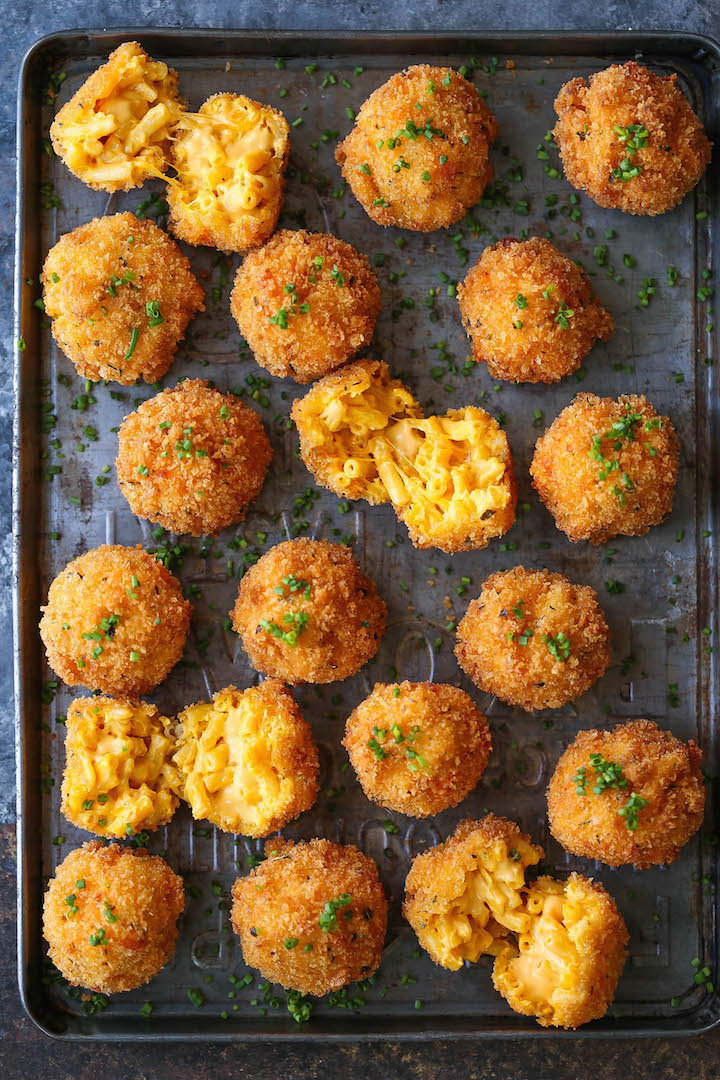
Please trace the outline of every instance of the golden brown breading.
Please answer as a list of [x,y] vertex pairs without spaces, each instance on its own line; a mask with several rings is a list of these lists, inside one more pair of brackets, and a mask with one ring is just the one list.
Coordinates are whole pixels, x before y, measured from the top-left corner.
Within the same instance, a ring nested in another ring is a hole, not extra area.
[[104,994],[134,989],[146,983],[155,976],[173,955],[177,936],[176,922],[185,907],[182,881],[161,857],[151,855],[144,849],[124,849],[116,844],[104,845],[99,841],[92,841],[71,852],[58,867],[48,886],[44,903],[43,932],[49,945],[48,956],[70,983]]
[[52,323],[53,336],[82,377],[95,381],[103,379],[131,385],[140,377],[150,384],[167,373],[187,326],[197,311],[204,310],[204,293],[190,270],[190,263],[170,237],[150,221],[140,220],[128,212],[95,219],[62,236],[46,256],[42,277],[45,310]]
[[607,340],[613,332],[613,320],[595,298],[589,280],[581,267],[562,254],[543,237],[522,241],[506,238],[484,251],[457,289],[462,320],[473,345],[473,357],[476,362],[485,362],[492,377],[520,382],[555,382],[576,370],[597,339]]
[[650,720],[640,719],[621,724],[611,731],[588,730],[580,732],[560,758],[547,790],[549,823],[552,833],[568,852],[616,866],[630,863],[639,868],[676,861],[681,849],[702,825],[705,801],[704,781],[700,768],[702,752],[693,741],[685,744]]
[[709,163],[712,145],[705,136],[700,122],[677,85],[677,74],[661,77],[632,61],[620,66],[614,65],[585,79],[573,79],[562,87],[554,104],[559,118],[553,131],[562,158],[566,177],[574,187],[586,191],[597,204],[635,214],[661,214],[678,204],[700,179]]
[[231,311],[257,362],[275,376],[292,378],[298,383],[308,383],[345,363],[370,343],[381,304],[379,288],[366,256],[344,242],[328,234],[281,230],[260,249],[249,254],[238,269],[231,297]]
[[494,173],[488,159],[489,148],[497,133],[497,122],[473,85],[451,68],[416,65],[396,74],[372,93],[359,110],[352,130],[336,149],[335,157],[349,186],[369,216],[378,224],[428,232],[451,225],[477,203]]
[[530,469],[534,486],[559,528],[573,541],[588,540],[597,546],[617,535],[643,535],[670,513],[678,470],[679,444],[675,431],[668,417],[660,416],[643,396],[625,395],[616,400],[579,393],[538,440]]

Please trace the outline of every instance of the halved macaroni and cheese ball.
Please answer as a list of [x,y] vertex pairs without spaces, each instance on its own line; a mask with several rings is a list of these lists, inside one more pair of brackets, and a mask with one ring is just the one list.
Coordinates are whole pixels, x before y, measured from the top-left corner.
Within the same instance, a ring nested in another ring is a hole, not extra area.
[[273,108],[237,94],[219,93],[207,99],[196,114],[183,113],[176,127],[171,159],[178,176],[169,184],[167,198],[170,209],[169,227],[178,238],[192,245],[207,245],[228,252],[244,252],[263,243],[272,233],[276,225],[284,197],[285,179],[284,175],[289,153],[289,129],[283,115]]
[[700,769],[703,753],[692,740],[686,744],[650,720],[640,719],[620,724],[611,731],[581,730],[560,758],[547,790],[549,825],[554,836],[567,852],[615,866],[631,864],[639,868],[676,861],[681,849],[702,825],[705,803],[704,778]]
[[69,686],[82,685],[110,695],[132,697],[149,692],[161,682],[181,657],[189,629],[192,606],[183,596],[179,582],[158,560],[138,546],[102,545],[74,559],[52,582],[40,624],[40,632],[46,651],[48,664]]
[[608,340],[613,330],[613,320],[595,298],[589,280],[581,267],[562,254],[543,237],[522,241],[506,238],[486,250],[457,288],[462,319],[473,346],[473,360],[486,363],[491,377],[519,382],[552,383],[575,371],[597,340]]
[[458,627],[455,654],[460,665],[480,689],[526,711],[560,707],[584,693],[605,673],[610,661],[609,630],[594,590],[588,586],[576,586],[561,574],[518,567],[491,575],[483,584],[480,597],[472,601]]
[[94,219],[61,237],[46,257],[42,277],[45,312],[52,321],[52,335],[82,377],[93,381],[108,380],[131,386],[139,377],[152,384],[167,373],[190,319],[204,308],[204,293],[191,271],[190,263],[170,237],[154,224],[128,212]]
[[318,997],[373,975],[380,963],[387,925],[387,903],[375,862],[351,845],[342,845],[321,839],[295,843],[278,838],[265,842],[266,860],[244,877],[237,880],[233,888],[232,926],[240,939],[245,963],[258,970],[265,979],[289,989]]
[[144,402],[126,418],[119,430],[119,446],[116,468],[118,483],[134,514],[150,520],[177,534],[214,535],[244,518],[248,506],[260,493],[272,455],[271,447],[260,417],[233,394],[224,394],[210,386],[205,379],[184,381]]
[[616,400],[583,393],[561,412],[537,442],[530,469],[534,486],[559,528],[573,541],[589,540],[594,545],[604,543],[616,535],[643,535],[670,514],[678,472],[679,442],[670,418],[658,414],[643,396],[627,395]]
[[161,857],[151,855],[144,849],[127,849],[115,844],[105,845],[100,841],[91,841],[70,853],[58,867],[48,886],[44,901],[43,930],[50,959],[70,984],[105,994],[135,989],[151,980],[173,956],[178,932],[176,923],[184,908],[184,894],[182,880]]
[[398,684],[376,684],[372,692],[354,711],[348,719],[343,743],[366,796],[385,808],[414,817],[434,815],[460,803],[478,783],[486,766],[491,748],[491,738],[487,720],[464,691],[450,685],[406,682]]
[[494,173],[488,159],[490,145],[497,134],[497,122],[473,85],[451,68],[416,65],[396,74],[376,90],[362,106],[350,133],[337,147],[335,155],[345,179],[369,216],[378,224],[428,232],[454,224],[479,200]]
[[369,345],[381,304],[379,287],[366,257],[348,244],[328,234],[284,230],[275,234],[263,247],[247,255],[238,271],[231,297],[232,313],[257,362],[275,376],[292,378],[299,383],[310,382],[349,361],[360,349]]

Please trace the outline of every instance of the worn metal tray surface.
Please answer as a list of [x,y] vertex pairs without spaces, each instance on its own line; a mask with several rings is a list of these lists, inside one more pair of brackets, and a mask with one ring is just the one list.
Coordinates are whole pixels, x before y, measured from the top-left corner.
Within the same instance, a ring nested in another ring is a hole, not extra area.
[[[704,746],[709,774],[716,772],[717,657],[715,642],[717,500],[717,370],[712,315],[696,295],[710,261],[716,207],[706,194],[717,190],[717,160],[699,188],[678,209],[657,219],[605,211],[568,187],[545,132],[554,124],[553,99],[565,80],[638,55],[660,72],[674,71],[711,134],[717,138],[718,52],[711,42],[685,36],[333,36],[131,31],[57,35],[34,46],[24,66],[19,97],[18,332],[27,344],[17,362],[17,593],[20,910],[19,961],[21,991],[30,1014],[50,1034],[85,1038],[330,1039],[505,1035],[562,1036],[512,1012],[491,986],[489,958],[454,975],[433,965],[400,915],[403,883],[412,856],[445,838],[462,818],[489,810],[515,818],[547,851],[547,860],[561,877],[572,869],[598,877],[616,898],[631,932],[630,954],[612,1011],[581,1035],[666,1033],[704,1030],[720,1019],[720,998],[694,986],[694,956],[718,973],[715,894],[717,866],[712,806],[704,829],[668,869],[616,870],[567,856],[547,833],[544,791],[557,757],[579,729],[647,716]],[[59,811],[64,729],[58,721],[73,696],[43,665],[36,627],[48,583],[70,558],[103,542],[159,546],[147,523],[132,517],[113,479],[117,424],[152,388],[96,385],[83,412],[85,386],[53,342],[35,303],[43,255],[61,234],[97,215],[138,207],[160,184],[113,198],[89,190],[41,148],[53,111],[42,92],[52,71],[66,72],[56,104],[62,103],[114,47],[132,37],[179,69],[181,90],[195,108],[213,91],[240,91],[281,108],[292,126],[288,191],[281,225],[333,232],[367,253],[376,266],[384,300],[373,349],[428,407],[481,404],[504,421],[516,463],[520,512],[511,533],[485,550],[456,556],[413,549],[389,507],[348,506],[315,486],[297,456],[297,436],[287,416],[298,386],[262,376],[230,317],[228,300],[235,263],[206,248],[188,252],[207,293],[207,311],[194,321],[164,385],[184,376],[208,376],[223,390],[242,386],[265,420],[276,454],[267,483],[243,526],[212,541],[164,538],[182,549],[175,567],[196,608],[185,659],[152,697],[169,714],[231,683],[244,687],[257,679],[234,635],[222,629],[242,572],[253,556],[291,535],[347,541],[391,610],[388,631],[374,663],[341,684],[297,692],[321,749],[321,791],[315,807],[284,832],[295,839],[319,836],[355,843],[377,860],[391,905],[387,944],[379,974],[372,986],[315,1006],[309,1023],[295,1024],[280,988],[232,982],[248,974],[228,922],[229,888],[261,846],[192,821],[185,807],[148,843],[186,877],[187,901],[175,958],[146,988],[114,997],[105,1010],[48,977],[40,928],[42,892],[58,861],[90,836],[68,826]],[[374,225],[343,186],[332,152],[364,98],[393,72],[416,61],[471,66],[475,81],[499,120],[494,195],[447,234],[415,235]],[[579,389],[607,394],[643,393],[674,421],[683,447],[673,516],[645,537],[619,539],[604,547],[569,543],[533,494],[528,471],[534,440]],[[518,564],[563,572],[597,590],[612,629],[613,665],[604,678],[574,705],[531,716],[479,693],[458,670],[451,627],[490,572]],[[592,273],[598,294],[617,322],[611,341],[592,350],[580,373],[552,387],[493,383],[483,366],[465,365],[469,350],[450,285],[498,236],[545,234]],[[383,812],[366,801],[340,746],[345,718],[377,680],[391,680],[397,678],[447,680],[468,689],[493,724],[494,751],[482,783],[461,806],[423,823]],[[656,291],[645,308],[638,297],[645,278],[656,279]],[[668,266],[678,270],[677,285],[668,286]],[[202,1005],[189,1002],[191,989],[201,990]]]

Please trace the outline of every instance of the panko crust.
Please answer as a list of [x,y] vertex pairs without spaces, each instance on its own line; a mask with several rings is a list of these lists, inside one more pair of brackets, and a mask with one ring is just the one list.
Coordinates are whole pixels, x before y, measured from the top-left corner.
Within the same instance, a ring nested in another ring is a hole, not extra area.
[[[262,247],[246,256],[237,272],[231,296],[231,311],[257,362],[275,376],[306,383],[324,375],[350,360],[359,350],[370,345],[381,304],[380,290],[367,258],[349,244],[329,234],[315,234],[305,231],[280,230]],[[286,327],[272,321],[284,309],[286,313]],[[309,305],[309,310],[301,310],[302,305]]]
[[[139,377],[152,384],[167,373],[190,319],[205,308],[203,291],[193,274],[188,260],[170,237],[151,221],[140,220],[129,212],[94,219],[62,236],[47,255],[41,276],[46,315],[52,319],[53,336],[82,377],[93,381],[108,380],[131,386]],[[156,304],[163,321],[155,324],[147,306]]]
[[616,400],[582,392],[561,412],[537,442],[530,469],[534,487],[560,529],[574,542],[588,540],[596,546],[617,535],[643,535],[670,514],[678,471],[679,441],[669,418],[658,414],[644,396],[625,395]]
[[[701,178],[710,160],[712,147],[688,101],[678,88],[676,74],[661,77],[632,61],[620,66],[614,65],[585,79],[576,77],[562,87],[554,103],[558,119],[554,131],[567,179],[575,188],[586,191],[598,205],[635,214],[660,215],[678,204]],[[626,128],[632,125],[642,125],[649,134],[629,160],[631,168],[640,167],[641,173],[625,181],[612,175],[628,157],[627,144],[619,139],[616,127]]]
[[[383,807],[407,815],[420,818],[439,813],[460,803],[478,783],[486,766],[491,749],[491,738],[487,720],[465,692],[451,685],[406,681],[399,684],[376,684],[372,692],[353,712],[347,722],[343,743],[366,796]],[[379,755],[370,743],[381,746]]]
[[[273,983],[317,997],[373,975],[380,963],[387,925],[387,903],[375,862],[352,845],[340,845],[321,838],[296,843],[278,838],[266,842],[266,860],[246,877],[237,879],[233,888],[232,927],[240,939],[245,962]],[[335,910],[335,928],[323,931],[320,921],[329,904],[347,896],[349,901]]]
[[[137,988],[152,979],[173,955],[178,932],[176,922],[185,907],[182,880],[161,857],[152,855],[143,849],[125,849],[116,844],[105,845],[100,841],[91,841],[70,853],[58,867],[48,886],[44,902],[43,929],[50,959],[70,983],[99,993],[110,994]],[[90,940],[90,936],[102,938],[95,946]]]
[[460,219],[479,199],[494,174],[487,155],[498,130],[496,120],[473,85],[452,69],[421,64],[397,73],[372,93],[358,112],[354,127],[336,149],[335,156],[347,183],[371,219],[380,225],[427,232],[447,227]]
[[113,696],[132,697],[149,692],[161,682],[181,657],[190,624],[192,604],[183,598],[179,582],[163,565],[140,546],[102,545],[74,559],[51,583],[40,624],[40,632],[46,651],[48,664],[68,686],[83,685]]
[[150,520],[177,534],[216,535],[227,527],[242,520],[249,505],[260,493],[273,454],[261,418],[233,394],[224,394],[210,386],[206,379],[185,380],[144,402],[123,421],[118,434],[119,446],[116,467],[118,483],[133,513]]
[[[641,719],[620,724],[611,731],[591,730],[581,731],[560,758],[547,789],[548,814],[551,831],[560,844],[571,854],[598,860],[612,866],[631,864],[640,869],[676,861],[681,849],[702,825],[705,802],[704,778],[700,769],[703,754],[694,741],[684,743],[652,721]],[[598,795],[593,791],[596,775],[590,761],[590,754],[601,754],[606,761],[618,764],[627,783],[623,789],[608,787]],[[633,792],[646,801],[639,812],[637,829],[629,830],[619,812]],[[587,780],[584,796],[579,795],[575,776],[581,768],[586,768]]]
[[[345,546],[302,538],[283,542],[270,549],[243,577],[231,618],[251,662],[256,669],[292,685],[304,683],[325,683],[344,679],[356,673],[376,652],[385,629],[387,609],[372,580],[361,571],[350,550]],[[261,620],[277,630],[298,629],[296,643],[292,644],[261,625]],[[282,579],[292,577],[305,584],[294,591]],[[281,586],[282,596],[276,591]]]
[[585,271],[543,238],[533,238],[523,241],[505,237],[484,252],[457,289],[462,320],[472,343],[474,361],[486,363],[492,378],[534,383],[552,383],[575,371],[597,340],[607,340],[615,327],[612,318],[596,299]]
[[[455,654],[460,665],[481,690],[496,696],[502,701],[529,711],[560,707],[584,693],[605,673],[610,661],[609,629],[592,587],[576,585],[560,574],[517,567],[491,575],[483,584],[480,597],[472,601],[458,627]],[[556,644],[561,633],[570,641],[569,656]],[[557,652],[549,647],[555,641]],[[547,635],[553,642],[543,640]]]

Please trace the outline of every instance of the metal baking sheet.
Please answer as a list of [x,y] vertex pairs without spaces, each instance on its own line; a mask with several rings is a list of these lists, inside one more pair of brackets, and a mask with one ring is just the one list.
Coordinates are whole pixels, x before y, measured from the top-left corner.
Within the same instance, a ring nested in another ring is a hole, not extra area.
[[[717,851],[712,797],[705,828],[667,869],[615,870],[567,856],[548,835],[543,792],[557,757],[579,729],[648,716],[705,749],[708,774],[717,774],[718,661],[717,636],[718,411],[715,336],[707,303],[695,299],[712,256],[719,152],[702,183],[680,208],[659,218],[621,216],[575,194],[559,173],[558,153],[542,137],[554,123],[553,98],[566,80],[636,56],[663,74],[674,70],[711,135],[718,135],[718,46],[703,38],[675,34],[434,36],[137,30],[56,34],[36,44],[25,59],[20,80],[16,298],[17,331],[28,347],[16,354],[15,505],[20,989],[29,1014],[50,1035],[88,1039],[329,1039],[515,1036],[566,1037],[513,1013],[491,987],[489,958],[454,975],[431,964],[401,916],[402,885],[412,856],[447,836],[461,818],[491,810],[515,818],[544,848],[557,874],[577,870],[598,877],[616,898],[632,932],[630,954],[614,1005],[605,1019],[580,1030],[579,1037],[684,1033],[705,1030],[720,1019],[720,997],[693,990],[691,958],[698,956],[718,974],[716,918]],[[147,987],[114,997],[104,1011],[47,977],[40,923],[45,879],[69,850],[91,837],[67,825],[59,812],[64,729],[57,721],[74,695],[44,667],[36,626],[48,583],[73,555],[104,542],[154,545],[149,525],[131,515],[113,479],[117,424],[152,388],[95,385],[92,403],[82,412],[83,383],[54,344],[35,302],[43,256],[60,235],[95,216],[138,207],[160,184],[112,197],[90,191],[42,148],[53,111],[43,92],[51,73],[65,72],[56,104],[62,103],[115,46],[130,38],[179,69],[181,91],[195,108],[213,91],[240,91],[281,108],[292,125],[289,183],[281,225],[333,232],[369,254],[382,287],[383,306],[371,355],[384,358],[428,408],[481,404],[504,421],[516,463],[520,513],[511,533],[485,550],[456,556],[414,550],[389,507],[346,506],[315,486],[296,455],[297,438],[287,416],[298,386],[268,377],[255,365],[230,317],[228,299],[235,265],[208,248],[188,251],[207,293],[207,311],[194,321],[163,386],[182,376],[209,376],[222,389],[244,386],[264,418],[276,454],[268,482],[242,527],[210,542],[182,539],[181,583],[194,594],[195,616],[185,659],[152,697],[168,714],[231,683],[244,687],[258,678],[223,625],[247,556],[295,534],[346,540],[390,606],[389,628],[375,662],[342,684],[299,690],[298,697],[320,745],[322,772],[318,804],[285,834],[354,842],[377,860],[390,902],[390,925],[382,966],[373,986],[349,992],[366,1003],[355,1009],[321,1001],[302,1027],[291,1020],[280,988],[234,984],[247,970],[228,926],[228,890],[258,846],[192,821],[185,807],[148,844],[186,877],[187,901],[175,958]],[[469,66],[475,56],[474,79],[499,121],[493,194],[446,234],[416,235],[373,225],[342,185],[332,150],[367,95],[396,70],[418,61]],[[567,542],[531,490],[528,468],[535,438],[580,389],[604,394],[643,393],[674,421],[682,443],[680,476],[671,519],[644,537],[618,539],[601,548]],[[555,570],[596,588],[612,629],[613,667],[589,693],[565,709],[531,716],[477,692],[455,664],[449,618],[459,619],[489,573],[518,564]],[[466,371],[467,346],[451,285],[498,236],[548,234],[561,250],[585,264],[617,326],[611,341],[593,349],[579,374],[551,387],[494,385],[483,365]],[[456,682],[470,692],[493,724],[494,754],[481,784],[461,806],[423,823],[386,813],[366,801],[339,745],[345,718],[376,680],[389,680],[396,677]],[[658,284],[647,308],[637,298],[646,277]],[[193,1008],[187,990],[201,989],[204,1004]],[[606,591],[610,579],[624,583],[624,593]],[[679,271],[675,287],[667,285],[668,265]],[[107,465],[110,484],[94,483]]]

